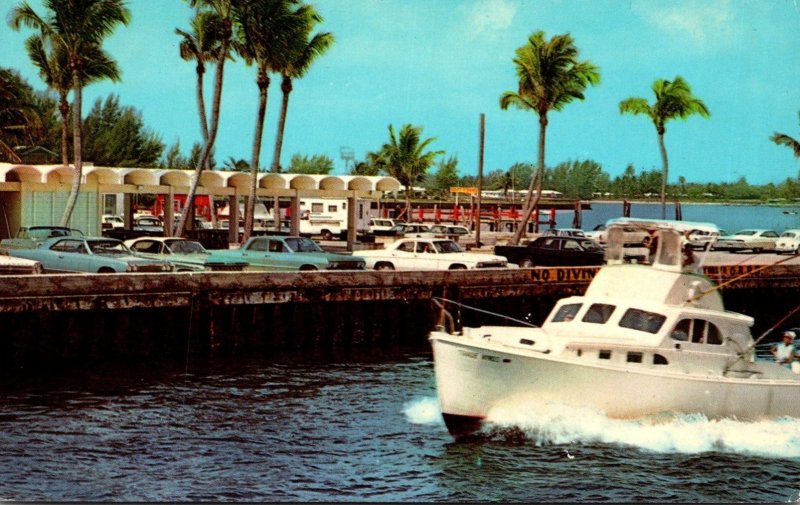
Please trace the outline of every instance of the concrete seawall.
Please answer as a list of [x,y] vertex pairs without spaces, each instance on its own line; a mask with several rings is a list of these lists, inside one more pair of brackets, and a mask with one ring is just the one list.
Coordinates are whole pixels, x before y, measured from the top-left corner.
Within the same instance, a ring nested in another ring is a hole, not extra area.
[[[597,269],[568,267],[495,271],[253,273],[212,273],[8,276],[0,278],[0,370],[11,371],[136,360],[179,359],[192,355],[246,355],[251,352],[333,350],[425,344],[426,336],[440,315],[431,298],[447,298],[487,311],[499,313],[540,324],[558,298],[583,292]],[[800,304],[800,265],[781,265],[758,271],[759,265],[706,266],[706,274],[719,283],[747,275],[723,287],[726,308],[756,317],[755,337]],[[502,320],[483,312],[452,309],[458,323],[469,326],[486,323],[504,324]],[[800,316],[796,315],[781,326],[800,326]]]

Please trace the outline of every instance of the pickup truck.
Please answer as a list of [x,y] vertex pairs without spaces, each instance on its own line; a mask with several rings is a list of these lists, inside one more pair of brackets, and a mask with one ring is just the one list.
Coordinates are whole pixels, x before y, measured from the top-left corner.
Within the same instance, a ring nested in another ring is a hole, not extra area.
[[366,262],[363,257],[340,253],[334,253],[323,251],[317,243],[307,237],[289,236],[256,236],[249,239],[239,249],[213,250],[208,251],[210,260],[215,261],[230,260],[244,262],[248,264],[246,271],[256,270],[283,271],[340,270],[364,270]]
[[496,255],[506,257],[510,264],[516,264],[523,268],[528,268],[536,266],[579,266],[602,265],[604,261],[604,249],[591,239],[565,236],[542,236],[530,242],[526,245],[517,245],[495,246],[494,251]]

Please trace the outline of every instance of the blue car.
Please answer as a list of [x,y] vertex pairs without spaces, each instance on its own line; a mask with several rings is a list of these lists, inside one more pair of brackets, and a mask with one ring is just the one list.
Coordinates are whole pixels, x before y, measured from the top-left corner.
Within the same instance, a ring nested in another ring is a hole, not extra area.
[[174,270],[173,264],[165,260],[145,258],[134,255],[121,241],[112,238],[67,236],[45,239],[38,247],[29,249],[12,249],[7,252],[11,256],[39,261],[45,272],[76,272],[99,273],[146,272],[170,272]]

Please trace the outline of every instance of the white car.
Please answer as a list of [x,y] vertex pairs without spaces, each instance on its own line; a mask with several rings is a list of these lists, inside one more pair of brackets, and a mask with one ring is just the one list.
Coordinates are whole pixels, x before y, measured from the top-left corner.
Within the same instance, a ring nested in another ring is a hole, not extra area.
[[781,234],[776,243],[775,252],[778,253],[800,254],[800,229],[788,229]]
[[453,225],[437,224],[433,225],[429,228],[429,232],[434,234],[438,236],[445,236],[449,237],[454,236],[470,236],[472,232],[468,228],[464,226],[458,225]]
[[107,229],[110,228],[116,229],[119,228],[124,228],[125,224],[123,219],[121,216],[109,214],[102,214],[102,226]]
[[402,223],[396,219],[386,218],[371,218],[370,220],[369,231],[375,235],[389,235],[392,228],[396,225]]
[[465,252],[457,243],[449,239],[423,238],[403,238],[387,245],[385,249],[367,250],[359,251],[355,254],[364,258],[368,269],[383,270],[452,270],[463,269],[508,268],[508,263],[505,257],[489,254]]
[[712,250],[724,250],[733,251],[752,250],[755,254],[767,250],[774,250],[779,236],[774,230],[762,229],[746,229],[738,231],[732,235],[720,237],[712,246]]

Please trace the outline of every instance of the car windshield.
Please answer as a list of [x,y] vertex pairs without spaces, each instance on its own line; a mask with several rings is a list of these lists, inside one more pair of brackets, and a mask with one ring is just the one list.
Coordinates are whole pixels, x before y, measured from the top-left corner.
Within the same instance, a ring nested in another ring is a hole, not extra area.
[[735,233],[735,235],[751,236],[756,234],[756,231],[754,230],[741,230]]
[[581,240],[580,243],[583,249],[587,251],[596,251],[603,250],[601,246],[595,242],[591,240]]
[[434,242],[434,246],[437,252],[442,253],[459,253],[463,251],[457,243],[453,241],[449,240],[443,240]]
[[323,252],[317,243],[312,240],[308,238],[301,237],[299,238],[289,238],[285,239],[286,244],[295,252]]
[[780,236],[783,238],[794,238],[798,235],[796,233],[792,232],[785,232]]
[[93,254],[129,254],[129,251],[125,245],[120,241],[104,240],[99,240],[93,241],[86,242]]
[[19,238],[44,239],[54,237],[58,237],[69,236],[71,232],[67,229],[39,228],[32,228],[28,230],[27,237],[23,236]]
[[166,242],[167,247],[174,253],[182,254],[205,253],[206,251],[202,245],[198,242],[189,240],[171,240]]

